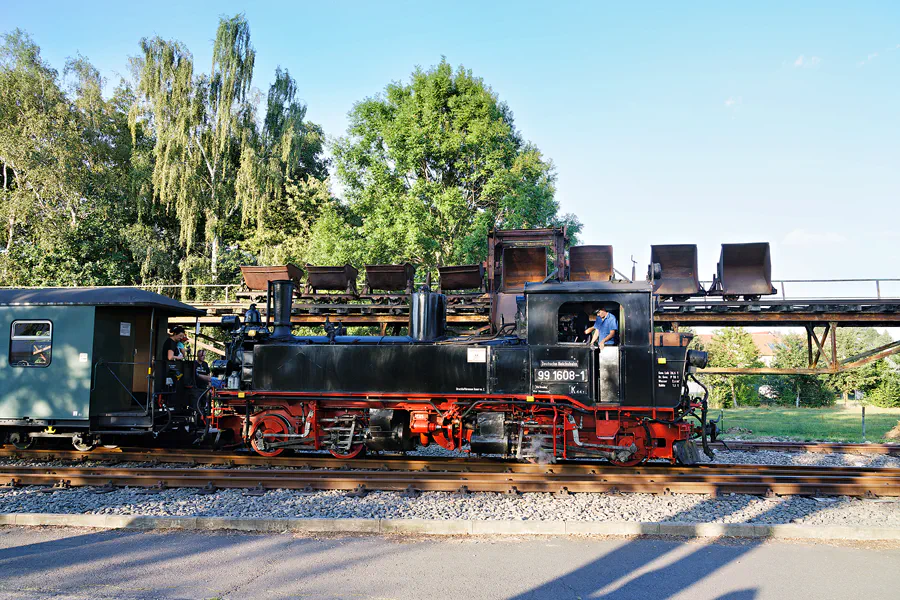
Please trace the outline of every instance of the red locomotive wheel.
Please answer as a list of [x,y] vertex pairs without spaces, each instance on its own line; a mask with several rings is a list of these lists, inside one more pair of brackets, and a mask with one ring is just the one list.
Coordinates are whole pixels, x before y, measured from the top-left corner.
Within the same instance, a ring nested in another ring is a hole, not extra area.
[[365,449],[365,444],[358,444],[353,446],[348,453],[342,453],[334,449],[329,449],[329,452],[335,457],[341,459],[350,459],[355,458],[363,453]]
[[251,445],[255,452],[262,456],[273,457],[283,454],[284,448],[270,448],[268,444],[284,442],[288,439],[285,435],[289,433],[288,425],[282,417],[275,415],[267,415],[256,421],[251,432]]
[[609,462],[615,466],[624,467],[631,467],[636,466],[644,462],[649,456],[649,446],[652,441],[644,428],[640,427],[628,431],[627,434],[634,437],[634,442],[637,446],[637,452],[629,459],[623,461],[609,458]]

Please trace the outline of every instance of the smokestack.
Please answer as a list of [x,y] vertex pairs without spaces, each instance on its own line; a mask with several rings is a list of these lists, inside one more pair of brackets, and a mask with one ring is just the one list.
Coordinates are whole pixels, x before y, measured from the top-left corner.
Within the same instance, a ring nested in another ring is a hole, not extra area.
[[446,296],[423,289],[412,294],[410,303],[409,336],[418,341],[432,341],[445,335],[446,313]]
[[293,281],[289,280],[278,280],[270,283],[274,320],[274,325],[273,338],[291,337],[292,333],[291,322],[292,300],[294,285]]

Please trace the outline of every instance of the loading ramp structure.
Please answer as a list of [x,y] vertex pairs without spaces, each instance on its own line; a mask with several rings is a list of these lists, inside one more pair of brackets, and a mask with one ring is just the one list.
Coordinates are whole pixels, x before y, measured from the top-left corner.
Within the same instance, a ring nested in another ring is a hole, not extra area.
[[[797,327],[807,333],[808,364],[801,368],[708,368],[700,372],[714,374],[831,374],[858,367],[900,352],[900,340],[842,360],[838,355],[835,332],[840,327],[900,327],[900,294],[892,298],[882,297],[883,282],[899,283],[898,279],[833,281],[874,282],[875,297],[845,298],[787,298],[784,284],[810,283],[799,280],[772,281],[771,249],[767,242],[723,244],[711,281],[701,281],[696,244],[652,245],[648,275],[658,299],[654,314],[655,324],[667,332],[686,327]],[[447,296],[447,326],[457,331],[493,331],[516,320],[516,297],[522,294],[527,284],[545,281],[631,281],[614,267],[612,245],[570,246],[565,228],[548,229],[491,231],[488,237],[488,257],[485,263],[437,267],[437,288]],[[301,292],[293,305],[292,322],[295,326],[318,327],[327,322],[351,326],[378,326],[383,334],[407,326],[409,318],[409,294],[416,285],[431,284],[431,275],[426,268],[417,271],[415,265],[366,265],[363,294],[356,293],[357,270],[351,266],[305,266],[306,288],[298,286],[304,270],[291,265],[278,267],[242,267],[248,292],[236,294],[237,302],[195,303],[208,314],[199,318],[200,325],[217,325],[224,314],[243,314],[250,298],[264,288],[268,280],[292,278]]]

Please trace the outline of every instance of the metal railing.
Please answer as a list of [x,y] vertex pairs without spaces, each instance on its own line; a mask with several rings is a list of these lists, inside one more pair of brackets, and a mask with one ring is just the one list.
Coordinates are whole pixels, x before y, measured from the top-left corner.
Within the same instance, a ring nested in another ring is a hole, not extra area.
[[[855,298],[894,299],[900,299],[900,278],[879,278],[875,279],[857,278],[848,278],[844,279],[789,279],[771,280],[778,291],[777,296],[784,300],[817,299],[828,300],[833,299],[837,300]],[[848,292],[837,295],[829,295],[823,288],[836,286],[841,284]],[[794,290],[798,289],[807,290],[798,295],[792,294],[788,296],[788,289]],[[700,281],[705,290],[712,286],[712,281]],[[823,292],[816,292],[815,288],[823,289]]]

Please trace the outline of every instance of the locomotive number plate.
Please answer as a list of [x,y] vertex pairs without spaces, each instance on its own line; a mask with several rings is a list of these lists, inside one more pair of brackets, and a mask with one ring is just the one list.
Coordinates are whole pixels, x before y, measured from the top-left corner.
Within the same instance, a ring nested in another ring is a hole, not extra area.
[[534,378],[535,382],[548,383],[575,383],[588,381],[587,369],[544,369],[535,369],[534,374]]

